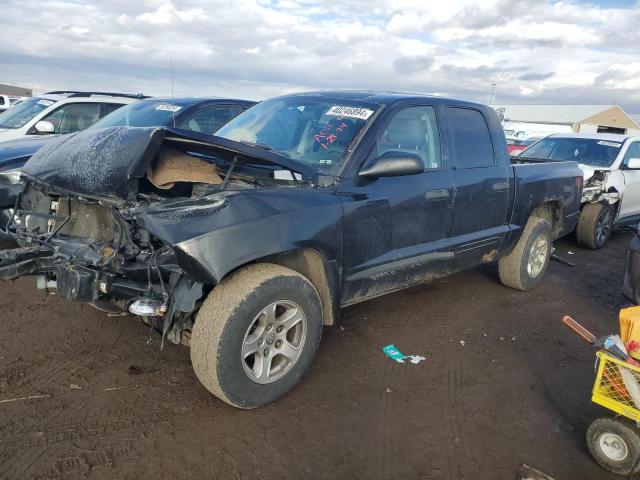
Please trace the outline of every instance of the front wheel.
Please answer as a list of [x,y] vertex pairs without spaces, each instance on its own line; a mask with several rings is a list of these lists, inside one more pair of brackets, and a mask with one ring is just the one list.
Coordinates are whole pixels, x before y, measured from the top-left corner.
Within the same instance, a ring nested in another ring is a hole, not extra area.
[[580,246],[595,250],[604,247],[610,236],[613,230],[614,218],[614,211],[612,205],[598,203],[586,204],[581,211],[576,230],[577,241]]
[[204,302],[197,316],[191,338],[191,360],[196,375],[205,388],[222,400],[239,408],[255,408],[274,401],[286,393],[300,381],[313,362],[321,338],[322,312],[319,294],[307,278],[292,270],[275,264],[254,264],[239,270],[216,286]]
[[499,276],[502,283],[506,286],[524,291],[532,290],[541,282],[550,260],[552,248],[551,235],[551,226],[547,220],[536,217],[530,217],[518,242],[510,254],[500,259],[499,264]]
[[589,427],[587,433],[587,444],[591,454],[598,464],[605,469],[615,474],[627,476],[640,470],[640,438],[636,430],[617,420],[610,418],[601,418],[595,420]]

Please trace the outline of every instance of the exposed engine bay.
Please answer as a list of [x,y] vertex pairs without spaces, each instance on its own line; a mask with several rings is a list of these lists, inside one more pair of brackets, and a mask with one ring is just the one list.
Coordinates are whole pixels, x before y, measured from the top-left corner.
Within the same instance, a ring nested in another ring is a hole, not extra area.
[[67,299],[85,302],[110,313],[127,312],[142,317],[173,343],[184,341],[183,332],[190,330],[201,299],[216,283],[215,276],[202,267],[197,255],[188,254],[180,242],[198,237],[197,229],[182,227],[183,220],[193,218],[203,233],[210,227],[198,221],[198,216],[206,217],[226,206],[234,192],[257,189],[266,185],[295,185],[300,182],[292,173],[290,181],[274,180],[273,171],[284,168],[240,152],[206,144],[176,135],[168,138],[168,132],[162,129],[115,128],[88,134],[81,133],[38,152],[26,165],[22,177],[23,189],[16,202],[13,219],[3,229],[19,243],[19,249],[0,251],[0,279],[12,279],[27,275],[36,276],[38,288],[53,292]]
[[29,183],[21,196],[12,231],[19,244],[19,249],[0,252],[0,278],[7,279],[27,275],[36,275],[38,288],[54,292],[67,299],[85,302],[107,312],[126,312],[145,317],[174,343],[181,343],[181,331],[190,329],[193,321],[188,317],[197,307],[196,303],[203,294],[203,285],[190,278],[177,263],[172,246],[148,233],[114,206],[106,205],[98,201],[48,193]]

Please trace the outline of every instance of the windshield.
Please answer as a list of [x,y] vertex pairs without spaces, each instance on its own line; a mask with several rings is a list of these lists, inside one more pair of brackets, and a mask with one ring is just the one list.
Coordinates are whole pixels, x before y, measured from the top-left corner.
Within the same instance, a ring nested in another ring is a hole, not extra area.
[[104,128],[118,126],[150,127],[159,126],[168,126],[173,124],[172,119],[185,108],[191,105],[183,102],[151,100],[143,100],[125,106],[116,110],[94,124],[91,128]]
[[327,169],[338,162],[377,107],[359,102],[325,99],[315,99],[303,96],[293,96],[264,101],[241,114],[216,132],[217,136],[271,150],[319,169]]
[[619,142],[585,138],[561,138],[552,137],[543,139],[529,147],[520,154],[520,157],[557,161],[575,161],[582,164],[599,167],[610,167],[618,156],[622,143]]
[[13,129],[22,127],[37,115],[55,102],[51,100],[34,97],[23,101],[6,111],[0,114],[0,128],[9,128]]

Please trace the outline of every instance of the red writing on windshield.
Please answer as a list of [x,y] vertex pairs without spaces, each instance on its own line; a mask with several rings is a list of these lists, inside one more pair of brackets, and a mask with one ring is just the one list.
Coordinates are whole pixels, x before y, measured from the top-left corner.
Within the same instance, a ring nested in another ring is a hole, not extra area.
[[350,126],[343,121],[342,117],[337,117],[335,122],[331,120],[319,133],[314,136],[315,141],[319,143],[322,148],[328,149],[330,145],[338,140],[337,134],[341,132]]

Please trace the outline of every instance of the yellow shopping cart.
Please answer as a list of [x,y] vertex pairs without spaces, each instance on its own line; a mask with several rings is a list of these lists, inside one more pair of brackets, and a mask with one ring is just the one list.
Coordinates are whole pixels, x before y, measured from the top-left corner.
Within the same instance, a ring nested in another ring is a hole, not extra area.
[[[596,376],[592,392],[592,401],[616,413],[615,417],[598,418],[591,423],[587,431],[587,444],[590,452],[599,465],[610,472],[620,475],[632,475],[640,470],[640,436],[638,428],[640,427],[640,368],[601,349],[596,353],[597,359]],[[562,321],[591,345],[602,347],[602,339],[599,340],[574,320],[569,317],[564,317]]]

